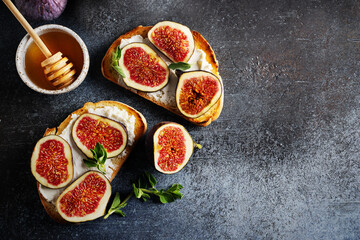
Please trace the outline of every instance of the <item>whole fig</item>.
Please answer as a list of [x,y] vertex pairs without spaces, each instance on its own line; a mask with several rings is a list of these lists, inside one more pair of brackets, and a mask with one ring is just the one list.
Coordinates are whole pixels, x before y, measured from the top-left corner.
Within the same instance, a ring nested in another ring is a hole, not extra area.
[[52,20],[57,18],[61,15],[65,8],[67,3],[67,0],[15,0],[15,3],[19,10],[24,16],[34,20]]

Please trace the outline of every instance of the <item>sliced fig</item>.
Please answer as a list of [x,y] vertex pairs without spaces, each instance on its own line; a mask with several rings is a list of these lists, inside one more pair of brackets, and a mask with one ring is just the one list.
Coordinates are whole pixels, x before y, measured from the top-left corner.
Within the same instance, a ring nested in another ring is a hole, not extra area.
[[61,188],[69,184],[73,178],[73,169],[72,154],[71,149],[68,143],[62,138],[56,135],[49,135],[40,139],[37,143],[33,151],[31,159],[31,169],[32,173],[38,182],[44,186],[51,188]]
[[107,152],[107,157],[109,158],[114,157],[120,154],[125,148],[127,144],[127,132],[125,127],[120,123],[107,118],[96,115],[95,114],[85,113],[79,117],[75,122],[72,129],[72,136],[76,144],[81,151],[89,158],[93,158],[93,153],[89,150],[94,148],[97,142],[103,145]]
[[187,62],[193,54],[195,48],[194,39],[190,29],[187,27],[181,24],[169,21],[164,21],[156,24],[148,33],[148,37],[152,44],[153,44],[163,53],[170,59],[174,62]]
[[213,74],[209,72],[203,71],[192,71],[190,72],[186,72],[181,75],[179,79],[176,91],[176,100],[177,106],[180,112],[184,115],[191,118],[196,118],[202,115],[208,111],[220,98],[222,94],[222,86],[221,82],[218,77]]
[[194,147],[194,143],[190,135],[187,131],[182,125],[172,122],[160,122],[152,128],[147,136],[146,143],[147,152],[150,159],[154,161],[155,168],[159,171],[166,174],[171,174],[175,173],[179,171],[186,165],[190,158],[193,152]]
[[168,83],[169,75],[169,70],[167,64],[157,55],[155,51],[145,44],[141,43],[132,43],[125,46],[121,51],[121,56],[119,60],[119,65],[123,72],[125,76],[123,79],[126,85],[132,88],[142,91],[148,92],[152,92],[157,91],[164,87]]
[[93,171],[89,171],[80,177],[68,187],[64,190],[57,200],[56,205],[57,210],[61,216],[66,220],[70,222],[82,222],[92,220],[104,215],[106,207],[112,192],[110,182],[104,175],[99,172]]

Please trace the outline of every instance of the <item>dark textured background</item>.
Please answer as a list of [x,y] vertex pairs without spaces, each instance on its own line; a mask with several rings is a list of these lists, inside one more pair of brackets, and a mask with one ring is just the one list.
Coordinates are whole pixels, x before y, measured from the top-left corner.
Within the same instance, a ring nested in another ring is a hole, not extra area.
[[[225,239],[360,239],[360,138],[360,62],[360,4],[356,1],[209,1],[178,0],[174,1],[156,0],[110,1],[72,0],[59,20],[48,22],[30,21],[34,27],[49,23],[61,24],[76,31],[87,44],[91,58],[90,70],[86,79],[76,90],[66,94],[55,96],[42,95],[29,89],[20,79],[15,68],[15,50],[25,32],[4,5],[0,3],[0,99],[0,147],[1,151],[0,198],[0,239]],[[171,204],[164,205],[151,201],[143,203],[133,198],[124,210],[127,217],[112,216],[107,220],[101,219],[75,226],[59,225],[47,216],[39,200],[29,164],[32,149],[47,127],[57,126],[70,113],[88,101],[97,101],[106,99],[121,101],[141,111],[146,118],[150,127],[162,120],[174,121],[184,125],[196,141],[204,146],[203,150],[196,151],[189,163],[181,172],[168,176],[157,173],[144,156],[144,141],[140,143],[111,185],[124,196],[130,191],[130,184],[144,171],[152,172],[158,178],[159,186],[164,188],[175,182],[183,184],[184,199]],[[182,23],[203,34],[212,46],[219,61],[225,89],[224,109],[219,119],[206,128],[197,127],[103,78],[100,71],[100,62],[110,44],[120,35],[139,25],[152,25],[161,20],[172,20]]]

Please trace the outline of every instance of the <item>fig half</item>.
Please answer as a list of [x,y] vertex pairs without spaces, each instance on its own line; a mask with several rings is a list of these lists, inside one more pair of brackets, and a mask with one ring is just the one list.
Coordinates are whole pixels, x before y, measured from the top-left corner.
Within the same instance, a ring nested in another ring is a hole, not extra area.
[[189,72],[186,72],[180,75],[176,91],[176,100],[177,106],[180,112],[187,117],[192,118],[196,118],[202,115],[208,111],[220,98],[222,94],[222,85],[220,79],[213,74],[209,72],[203,71],[193,71]]
[[56,135],[49,135],[40,139],[37,143],[33,151],[31,159],[31,170],[33,175],[40,184],[49,188],[61,188],[69,184],[73,178],[73,169],[72,154],[71,149],[68,143],[62,138]]
[[190,158],[193,152],[194,147],[194,143],[190,135],[187,131],[182,125],[172,122],[160,122],[152,128],[147,136],[146,143],[147,152],[150,159],[154,161],[155,168],[159,171],[166,174],[171,174],[175,173],[179,171],[186,165]]
[[61,216],[66,220],[70,222],[82,222],[92,220],[104,215],[106,207],[112,192],[110,182],[104,175],[99,172],[95,171],[89,171],[80,177],[68,187],[64,190],[62,194],[58,197],[56,204],[57,210]]
[[158,22],[154,27],[152,27],[148,33],[148,38],[151,42],[155,46],[170,59],[174,62],[187,62],[193,54],[195,48],[194,39],[190,29],[187,27],[181,24],[169,21]]
[[145,44],[141,43],[132,43],[125,46],[121,51],[121,56],[119,60],[119,65],[123,72],[125,76],[123,79],[127,86],[141,91],[148,92],[152,92],[157,91],[164,87],[168,83],[169,75],[169,70],[167,64],[157,55],[155,51]]
[[85,113],[79,117],[75,122],[72,129],[72,136],[74,141],[80,150],[89,158],[93,158],[93,153],[89,150],[94,148],[97,142],[103,145],[107,152],[107,157],[109,158],[114,157],[120,154],[125,148],[127,144],[127,132],[125,127],[120,123],[107,118],[96,115],[95,114]]

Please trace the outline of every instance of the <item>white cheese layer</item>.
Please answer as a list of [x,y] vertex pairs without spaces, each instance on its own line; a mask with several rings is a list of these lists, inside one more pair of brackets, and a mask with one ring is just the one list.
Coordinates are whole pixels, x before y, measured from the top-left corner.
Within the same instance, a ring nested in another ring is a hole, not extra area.
[[[128,145],[130,146],[134,143],[135,135],[135,117],[127,112],[116,107],[106,106],[102,108],[90,109],[87,112],[103,116],[121,123],[126,127],[128,135]],[[69,144],[71,148],[72,152],[73,161],[74,173],[73,181],[89,170],[97,170],[97,168],[89,168],[83,163],[83,159],[86,159],[86,157],[78,148],[72,138],[71,134],[73,125],[75,121],[79,116],[75,114],[72,114],[70,123],[68,125],[62,132],[59,136],[66,140]],[[58,197],[63,191],[65,188],[56,189],[52,189],[45,187],[40,184],[39,190],[42,195],[50,202],[55,204]],[[109,179],[113,172],[115,167],[112,159],[108,159],[105,163],[106,169],[106,174],[105,176]],[[126,154],[126,148],[119,156],[121,157]]]
[[[178,81],[178,77],[176,76],[175,71],[170,69],[169,81],[167,85],[159,91],[148,93],[146,93],[149,97],[156,101],[160,102],[169,106],[176,109],[176,101],[175,97],[176,89]],[[191,68],[185,71],[203,70],[211,72],[213,68],[211,64],[206,60],[206,56],[205,52],[200,49],[195,48],[194,52],[188,62],[191,66]],[[145,39],[139,35],[135,35],[128,39],[122,39],[120,43],[120,47],[121,49],[125,46],[131,43],[137,42],[144,43],[153,49],[162,59],[169,66],[172,62],[163,54],[146,38]],[[118,81],[121,86],[126,86],[121,77],[119,75]]]

